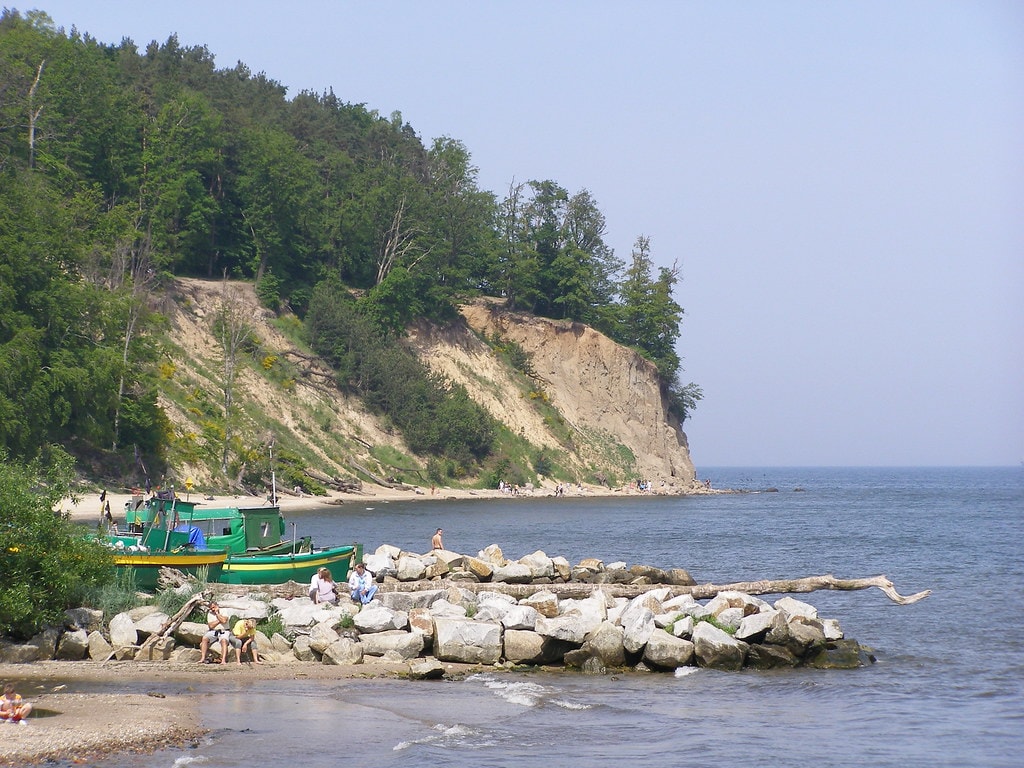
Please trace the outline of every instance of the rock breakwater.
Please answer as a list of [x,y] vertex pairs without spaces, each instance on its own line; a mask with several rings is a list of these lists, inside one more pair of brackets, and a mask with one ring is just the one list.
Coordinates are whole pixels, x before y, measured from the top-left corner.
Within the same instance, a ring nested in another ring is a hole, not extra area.
[[[511,562],[495,544],[471,557],[441,550],[418,556],[385,544],[363,559],[381,586],[376,598],[364,607],[342,594],[338,605],[313,604],[301,584],[267,590],[211,585],[223,612],[260,622],[256,640],[261,658],[271,663],[359,664],[380,661],[407,663],[410,677],[439,677],[445,674],[444,662],[487,666],[560,665],[593,673],[624,669],[668,671],[690,666],[729,670],[786,667],[852,668],[874,661],[871,652],[845,636],[837,620],[820,617],[812,605],[785,595],[771,603],[743,591],[721,590],[702,602],[686,591],[694,581],[687,572],[587,559],[574,565],[538,551]],[[68,611],[65,626],[48,629],[28,643],[0,642],[0,662],[28,662],[45,659],[197,662],[205,623],[192,621],[174,622],[152,604],[105,619],[100,611],[85,608]]]

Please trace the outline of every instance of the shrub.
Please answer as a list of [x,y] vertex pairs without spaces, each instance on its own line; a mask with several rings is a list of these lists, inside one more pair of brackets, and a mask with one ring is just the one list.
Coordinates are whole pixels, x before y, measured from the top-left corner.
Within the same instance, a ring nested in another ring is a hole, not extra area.
[[87,539],[83,531],[52,511],[69,492],[73,464],[70,456],[60,448],[49,448],[43,458],[26,465],[8,462],[6,451],[0,449],[0,550],[3,557],[3,577],[0,581],[0,634],[26,638],[36,633],[44,624],[60,622],[64,610],[77,604],[89,591],[112,581],[114,577],[112,554],[101,542]]

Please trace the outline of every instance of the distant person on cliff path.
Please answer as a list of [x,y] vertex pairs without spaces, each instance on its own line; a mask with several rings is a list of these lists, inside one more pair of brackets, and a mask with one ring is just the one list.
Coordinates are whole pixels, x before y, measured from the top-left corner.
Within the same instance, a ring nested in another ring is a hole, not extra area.
[[443,529],[438,528],[432,538],[432,549],[437,550],[443,550],[444,548],[442,539]]

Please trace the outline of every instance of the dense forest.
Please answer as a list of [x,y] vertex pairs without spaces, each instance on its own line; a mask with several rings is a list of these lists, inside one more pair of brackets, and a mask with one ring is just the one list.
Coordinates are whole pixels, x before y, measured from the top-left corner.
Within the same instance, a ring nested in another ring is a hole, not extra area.
[[648,238],[639,235],[628,261],[619,260],[605,242],[606,221],[589,191],[570,192],[551,179],[511,184],[503,197],[479,188],[470,152],[458,139],[444,137],[425,144],[398,112],[386,117],[332,93],[301,92],[288,99],[285,86],[243,64],[219,70],[206,47],[183,47],[173,35],[161,44],[103,43],[81,32],[58,29],[44,13],[5,10],[0,18],[0,453],[30,461],[51,445],[151,460],[165,455],[169,429],[158,405],[156,334],[161,320],[154,299],[171,277],[190,276],[252,280],[266,306],[302,318],[310,347],[336,367],[338,385],[392,418],[414,450],[471,464],[487,457],[493,438],[490,422],[459,389],[435,380],[401,349],[403,331],[414,319],[450,320],[458,303],[482,294],[502,298],[510,308],[589,324],[653,361],[681,421],[701,397],[699,387],[681,383],[677,343],[683,311],[672,296],[679,269],[656,267]]

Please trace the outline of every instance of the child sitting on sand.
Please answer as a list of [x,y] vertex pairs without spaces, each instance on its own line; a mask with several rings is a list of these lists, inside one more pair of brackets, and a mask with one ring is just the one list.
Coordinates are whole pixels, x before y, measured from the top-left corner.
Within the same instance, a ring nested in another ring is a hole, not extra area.
[[24,703],[21,696],[15,692],[13,684],[9,683],[4,686],[3,696],[0,699],[0,722],[6,722],[19,723],[23,725],[27,724],[26,719],[32,711],[32,704]]

